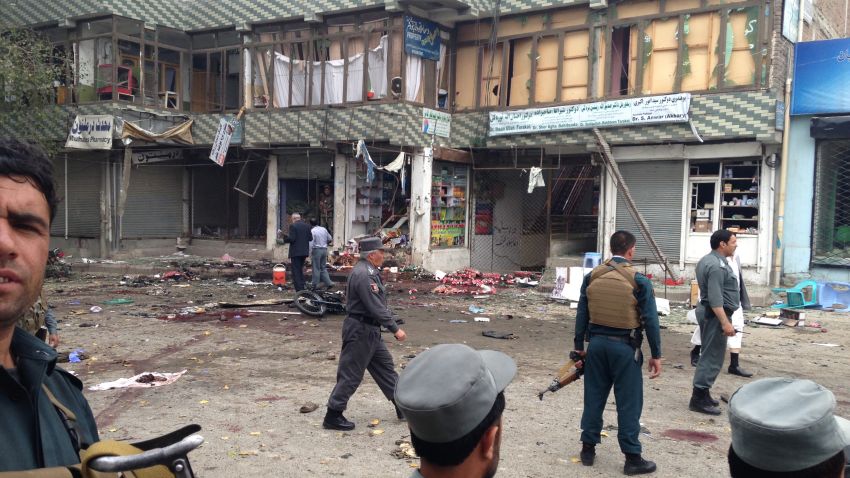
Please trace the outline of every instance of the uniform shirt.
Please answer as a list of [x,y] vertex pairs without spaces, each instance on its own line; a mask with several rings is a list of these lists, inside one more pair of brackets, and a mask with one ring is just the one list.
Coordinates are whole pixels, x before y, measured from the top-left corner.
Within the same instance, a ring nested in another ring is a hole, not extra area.
[[79,456],[75,451],[68,432],[56,409],[42,390],[42,384],[46,384],[58,401],[70,409],[76,416],[83,449],[99,440],[97,429],[91,410],[82,393],[82,382],[56,366],[56,351],[20,328],[15,328],[10,348],[16,359],[16,369],[13,371],[0,367],[0,451],[0,471],[15,471],[46,467],[65,466],[79,463]]
[[[700,305],[705,309],[716,307],[723,307],[729,310],[728,314],[740,307],[740,300],[739,283],[737,278],[726,258],[716,251],[712,251],[698,262],[695,273],[700,291]],[[709,317],[715,315],[710,312],[705,312]]]
[[[638,312],[644,324],[644,329],[650,348],[651,358],[661,358],[661,350],[660,327],[653,287],[651,281],[644,275],[636,272],[635,279],[637,286],[633,293],[638,303]],[[586,291],[590,276],[589,272],[584,278],[581,288],[581,293],[576,318],[574,345],[574,350],[584,350],[584,343],[587,335],[599,335],[628,336],[631,330],[615,328],[590,323],[590,318]],[[613,260],[619,263],[628,263],[626,259],[620,256],[614,256]]]
[[310,246],[311,250],[314,248],[327,248],[328,244],[332,242],[332,238],[327,229],[322,226],[318,225],[311,229],[312,239]]
[[385,291],[378,269],[371,265],[366,258],[361,258],[354,267],[348,279],[346,291],[347,302],[346,306],[349,316],[357,316],[369,319],[395,333],[399,329],[395,321],[394,315],[388,308],[386,304]]

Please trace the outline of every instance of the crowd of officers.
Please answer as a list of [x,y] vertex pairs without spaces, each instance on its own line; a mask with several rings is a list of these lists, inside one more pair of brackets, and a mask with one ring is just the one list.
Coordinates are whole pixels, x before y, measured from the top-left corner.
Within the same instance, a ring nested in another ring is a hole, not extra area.
[[[100,439],[80,381],[56,366],[58,333],[40,296],[50,236],[49,231],[57,203],[50,162],[41,151],[20,143],[0,140],[0,389],[0,477],[17,476],[14,471],[75,467],[86,448]],[[347,315],[342,324],[342,346],[335,384],[328,400],[323,427],[334,430],[352,430],[356,425],[342,415],[367,370],[395,409],[398,418],[407,421],[421,467],[413,472],[413,478],[463,477],[490,478],[497,474],[506,388],[517,372],[515,361],[503,353],[454,344],[436,345],[415,357],[399,376],[380,332],[385,327],[399,342],[407,339],[400,320],[388,307],[380,272],[384,261],[384,247],[379,238],[368,238],[359,243],[361,255],[346,284]],[[632,267],[636,238],[627,231],[616,231],[609,240],[612,257],[583,278],[572,347],[583,358],[584,386],[580,462],[593,467],[602,431],[603,413],[612,387],[616,399],[618,444],[625,458],[623,472],[627,475],[653,473],[658,466],[641,455],[640,420],[643,405],[642,342],[645,334],[649,347],[648,371],[650,380],[659,376],[662,370],[660,328],[651,281]],[[850,422],[834,415],[835,397],[827,390],[808,380],[764,379],[747,384],[734,394],[728,407],[733,440],[728,455],[732,477],[781,476],[839,478],[846,462],[844,448],[850,445]],[[737,245],[735,235],[722,229],[711,236],[712,251],[697,263],[696,275],[701,295],[696,311],[702,342],[696,366],[689,409],[714,416],[721,413],[710,392],[723,363],[728,338],[737,334],[730,317],[740,306],[740,276],[729,267]],[[309,225],[297,233],[313,240]],[[32,333],[45,327],[47,335],[40,340]],[[767,404],[758,399],[766,394],[776,398]],[[303,275],[295,274],[299,286],[304,287]],[[807,398],[803,405],[794,405],[801,395]],[[298,240],[293,232],[286,241]]]

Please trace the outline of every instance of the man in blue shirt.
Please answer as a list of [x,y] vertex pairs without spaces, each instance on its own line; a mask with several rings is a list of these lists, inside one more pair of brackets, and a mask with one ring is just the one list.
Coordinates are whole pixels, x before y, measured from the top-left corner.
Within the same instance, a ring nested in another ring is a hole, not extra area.
[[318,288],[320,282],[324,284],[329,290],[334,284],[330,279],[327,267],[328,251],[328,247],[332,242],[332,237],[326,228],[320,225],[316,218],[311,218],[310,223],[312,227],[311,232],[313,238],[310,244],[311,248],[312,276],[312,285],[314,289]]
[[629,261],[634,257],[636,241],[635,236],[626,231],[616,231],[609,240],[613,258],[594,269],[583,281],[576,319],[574,346],[576,351],[583,352],[585,340],[589,341],[584,367],[584,409],[581,423],[583,447],[580,456],[584,466],[592,466],[595,458],[595,446],[601,442],[602,416],[612,385],[616,399],[618,422],[618,440],[621,450],[625,455],[624,474],[629,475],[651,473],[656,470],[656,463],[642,458],[639,438],[643,396],[643,387],[641,369],[643,358],[640,348],[642,331],[646,331],[651,353],[648,366],[651,380],[661,374],[660,328],[652,284],[647,277],[635,271]]

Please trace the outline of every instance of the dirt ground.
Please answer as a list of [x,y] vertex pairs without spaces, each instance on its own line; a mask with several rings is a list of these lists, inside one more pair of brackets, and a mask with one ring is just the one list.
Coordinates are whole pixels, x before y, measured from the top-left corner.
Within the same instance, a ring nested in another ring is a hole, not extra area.
[[[180,315],[181,309],[217,302],[289,298],[292,292],[281,292],[269,284],[242,286],[229,279],[164,282],[138,287],[120,283],[120,276],[75,276],[69,281],[47,281],[48,299],[61,323],[62,353],[84,348],[85,361],[63,365],[79,374],[86,387],[143,372],[188,372],[174,383],[160,387],[86,391],[103,438],[137,440],[156,436],[190,423],[202,424],[206,444],[189,455],[198,477],[306,476],[407,477],[418,461],[399,452],[399,443],[410,440],[407,430],[369,376],[350,402],[347,417],[358,424],[353,432],[341,433],[321,429],[324,406],[335,380],[342,316],[329,316],[323,321],[300,315],[248,313],[243,309],[206,308],[203,314]],[[539,401],[536,393],[549,383],[571,348],[575,313],[568,306],[553,303],[535,289],[503,288],[488,299],[431,295],[432,283],[391,283],[391,304],[404,319],[409,339],[402,344],[384,334],[399,369],[412,357],[434,344],[454,342],[504,351],[518,362],[518,374],[508,389],[499,477],[619,476],[624,462],[616,441],[616,413],[612,395],[605,413],[607,436],[599,447],[595,467],[584,467],[577,461],[582,403],[581,381]],[[687,411],[693,373],[688,357],[693,326],[685,322],[685,308],[675,307],[671,315],[662,318],[663,374],[652,382],[645,377],[645,403],[642,420],[644,456],[658,463],[657,477],[728,476],[725,457],[731,436],[726,411],[716,419]],[[759,377],[786,376],[811,378],[831,389],[837,397],[839,414],[850,417],[850,384],[848,380],[850,315],[817,311],[809,314],[827,329],[747,327],[741,364]],[[712,392],[729,395],[748,380],[726,374],[724,368]],[[482,336],[484,330],[514,333],[516,340],[500,340]],[[474,322],[468,306],[482,306],[489,323]],[[286,305],[250,307],[254,309],[292,312]],[[105,299],[130,298],[133,304],[105,305]],[[309,401],[319,405],[311,414],[298,412]],[[374,428],[366,426],[375,418],[381,422]],[[102,312],[90,313],[91,306],[103,307]]]

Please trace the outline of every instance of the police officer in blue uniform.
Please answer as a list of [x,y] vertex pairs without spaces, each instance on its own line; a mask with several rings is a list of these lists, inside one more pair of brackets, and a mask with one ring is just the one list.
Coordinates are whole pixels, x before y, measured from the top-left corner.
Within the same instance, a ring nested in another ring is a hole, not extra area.
[[[348,315],[342,325],[342,345],[337,374],[337,382],[327,403],[327,412],[323,422],[323,428],[346,431],[353,429],[356,425],[342,416],[349,400],[361,383],[367,369],[387,399],[393,401],[398,375],[395,370],[392,357],[381,337],[381,327],[388,329],[398,341],[406,340],[406,333],[398,327],[395,316],[387,307],[384,286],[380,277],[380,269],[384,260],[384,248],[381,239],[375,237],[362,240],[359,245],[361,257],[349,276],[346,292]],[[396,407],[397,418],[403,418]]]
[[651,378],[657,378],[661,372],[660,328],[652,284],[647,277],[634,271],[630,263],[635,251],[636,238],[628,231],[616,231],[609,240],[613,258],[596,268],[584,278],[577,312],[574,345],[576,351],[583,352],[585,339],[589,341],[584,367],[584,409],[581,422],[583,447],[579,457],[585,466],[592,466],[595,458],[595,446],[601,442],[602,416],[612,385],[615,393],[618,421],[618,440],[621,451],[625,454],[624,474],[629,475],[651,473],[656,470],[656,463],[642,458],[639,438],[643,396],[643,386],[641,370],[643,359],[641,350],[642,330],[646,331],[651,353],[648,366]]

